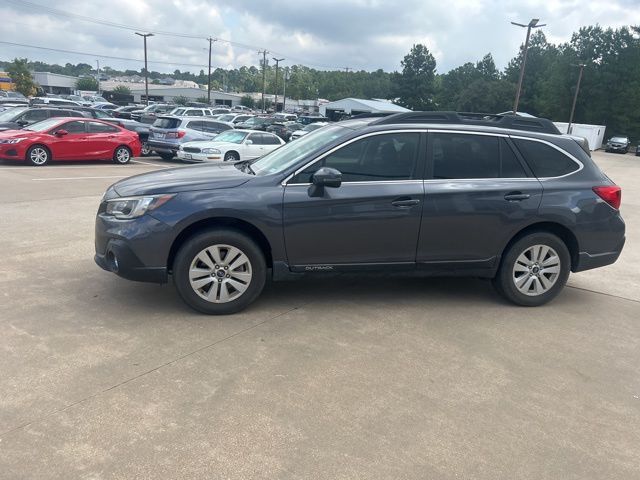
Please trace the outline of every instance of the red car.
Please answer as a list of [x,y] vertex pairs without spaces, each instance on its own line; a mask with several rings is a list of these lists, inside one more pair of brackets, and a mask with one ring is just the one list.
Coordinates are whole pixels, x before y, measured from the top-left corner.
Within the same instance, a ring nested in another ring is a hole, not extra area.
[[22,160],[37,166],[42,166],[54,160],[111,160],[119,164],[127,164],[134,156],[140,156],[141,146],[138,134],[113,124],[94,119],[82,118],[57,117],[39,122],[21,130],[8,130],[0,133],[0,160]]

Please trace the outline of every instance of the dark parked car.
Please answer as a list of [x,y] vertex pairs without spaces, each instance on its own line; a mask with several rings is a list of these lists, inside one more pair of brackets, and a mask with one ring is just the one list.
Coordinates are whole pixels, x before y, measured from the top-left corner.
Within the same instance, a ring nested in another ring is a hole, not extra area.
[[250,117],[247,121],[235,124],[233,128],[242,129],[257,130],[262,131],[266,131],[267,127],[272,124],[276,122],[276,120],[270,117]]
[[149,105],[139,110],[135,110],[131,112],[131,118],[134,120],[139,121],[143,123],[152,124],[158,116],[167,113],[172,110],[176,107],[175,105],[163,104],[152,104],[154,105]]
[[287,142],[291,140],[291,136],[293,132],[303,128],[302,124],[295,122],[290,121],[283,123],[274,123],[268,126],[265,131],[269,132],[274,133]]
[[606,152],[617,152],[628,153],[630,146],[630,141],[628,137],[620,135],[621,136],[615,136],[610,139],[606,144],[605,149]]
[[131,119],[131,114],[133,111],[140,110],[140,106],[123,106],[117,108],[112,111],[113,117],[120,118]]
[[111,111],[97,109],[93,107],[77,106],[67,107],[67,110],[73,110],[78,112],[82,112],[82,116],[104,120],[113,118]]
[[75,110],[59,108],[37,107],[17,107],[0,112],[0,131],[15,129],[21,129],[41,121],[54,117],[89,117],[87,115]]
[[116,124],[126,129],[137,133],[139,137],[141,145],[141,156],[149,156],[152,152],[148,144],[150,132],[150,125],[135,121],[135,120],[119,118],[105,118],[104,121]]
[[490,278],[501,295],[518,305],[535,306],[548,302],[562,290],[570,274],[615,263],[625,243],[625,225],[620,214],[621,189],[604,174],[575,140],[560,133],[550,120],[497,115],[483,116],[445,112],[409,112],[381,118],[362,118],[329,125],[255,160],[167,169],[122,180],[107,189],[96,217],[96,261],[100,267],[132,280],[165,283],[170,275],[181,297],[196,310],[212,314],[229,314],[243,309],[259,295],[269,274],[275,280],[295,277],[302,273],[374,270],[386,272],[405,269],[435,275],[460,275]]

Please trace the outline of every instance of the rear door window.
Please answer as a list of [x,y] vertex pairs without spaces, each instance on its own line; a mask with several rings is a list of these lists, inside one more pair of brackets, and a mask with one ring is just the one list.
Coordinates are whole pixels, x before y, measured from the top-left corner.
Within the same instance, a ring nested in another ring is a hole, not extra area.
[[524,178],[528,176],[523,166],[505,139],[497,136],[450,133],[433,133],[430,137],[432,143],[433,173],[433,179],[471,179],[494,178]]
[[89,133],[116,133],[120,130],[116,127],[97,122],[88,122],[88,129]]
[[516,146],[523,156],[536,177],[541,178],[559,177],[577,171],[580,167],[575,161],[568,156],[557,149],[545,143],[537,141],[514,138],[513,140]]

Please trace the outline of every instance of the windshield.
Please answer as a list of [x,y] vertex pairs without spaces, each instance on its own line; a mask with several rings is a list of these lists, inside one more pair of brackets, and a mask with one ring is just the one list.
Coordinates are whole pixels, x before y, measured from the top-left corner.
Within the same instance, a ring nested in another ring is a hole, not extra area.
[[228,130],[214,137],[213,141],[218,142],[225,142],[229,143],[240,144],[246,137],[248,133],[246,132],[236,131],[232,130]]
[[14,107],[16,108],[11,108],[7,110],[0,113],[0,121],[4,122],[11,121],[18,115],[23,112],[28,108],[26,107]]
[[42,132],[47,130],[57,125],[61,122],[61,118],[49,118],[51,119],[44,120],[40,122],[35,123],[24,129],[27,130],[37,132]]
[[221,115],[217,117],[218,120],[226,122],[230,122],[234,120],[236,116],[237,115],[229,114],[224,114],[226,115]]
[[324,126],[323,124],[319,124],[315,123],[317,124],[310,124],[304,127],[303,130],[309,132],[316,130]]
[[251,164],[252,170],[258,175],[267,175],[281,172],[293,165],[310,153],[318,148],[330,143],[337,138],[342,136],[348,131],[345,127],[335,126],[331,126],[323,129],[318,129],[315,133],[304,136],[294,142],[289,143],[275,150],[259,159]]
[[612,137],[610,141],[613,142],[625,143],[627,142],[627,138],[625,137]]

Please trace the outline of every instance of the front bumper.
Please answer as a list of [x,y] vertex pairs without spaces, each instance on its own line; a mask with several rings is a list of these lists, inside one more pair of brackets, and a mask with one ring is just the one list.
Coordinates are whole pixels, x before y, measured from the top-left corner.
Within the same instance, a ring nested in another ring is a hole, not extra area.
[[628,146],[614,145],[607,145],[606,148],[606,150],[613,152],[618,152],[627,151],[629,147]]
[[183,161],[188,162],[209,162],[222,161],[223,159],[222,154],[213,154],[193,153],[185,152],[182,150],[178,150],[177,157]]
[[98,266],[129,280],[158,283],[166,283],[168,275],[167,263],[173,238],[171,230],[169,226],[148,214],[133,220],[118,220],[102,213],[102,208],[96,217],[95,230],[95,255],[94,259]]

